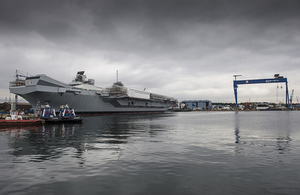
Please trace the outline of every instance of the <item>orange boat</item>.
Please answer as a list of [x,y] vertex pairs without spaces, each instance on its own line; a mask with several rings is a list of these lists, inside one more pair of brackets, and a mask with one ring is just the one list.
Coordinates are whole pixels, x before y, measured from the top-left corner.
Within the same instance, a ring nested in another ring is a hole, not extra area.
[[20,116],[18,111],[13,111],[11,110],[9,115],[3,120],[0,120],[0,126],[12,126],[33,125],[41,125],[42,123],[42,119],[23,119],[21,115]]

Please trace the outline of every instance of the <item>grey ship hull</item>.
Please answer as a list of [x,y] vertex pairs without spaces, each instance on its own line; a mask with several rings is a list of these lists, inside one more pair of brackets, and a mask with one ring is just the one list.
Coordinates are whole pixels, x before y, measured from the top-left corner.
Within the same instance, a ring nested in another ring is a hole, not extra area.
[[30,103],[34,110],[38,109],[40,105],[47,103],[58,112],[60,106],[66,104],[75,109],[76,113],[85,114],[104,114],[127,113],[161,112],[165,111],[176,104],[175,100],[172,101],[165,99],[158,100],[137,98],[126,96],[112,97],[105,94],[100,90],[81,89],[55,80],[45,75],[42,75],[34,77],[26,77],[24,85],[10,85],[10,92],[18,95],[24,98]]

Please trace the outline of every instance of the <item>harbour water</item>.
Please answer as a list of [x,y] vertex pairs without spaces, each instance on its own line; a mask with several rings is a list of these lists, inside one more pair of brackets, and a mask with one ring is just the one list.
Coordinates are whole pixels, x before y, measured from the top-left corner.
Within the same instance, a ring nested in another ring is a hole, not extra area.
[[56,124],[36,127],[16,128],[0,128],[0,194],[139,194],[276,194],[300,194],[300,111],[249,111],[235,112],[231,111],[219,112],[209,112],[192,112],[145,115],[117,115],[84,117],[83,124]]

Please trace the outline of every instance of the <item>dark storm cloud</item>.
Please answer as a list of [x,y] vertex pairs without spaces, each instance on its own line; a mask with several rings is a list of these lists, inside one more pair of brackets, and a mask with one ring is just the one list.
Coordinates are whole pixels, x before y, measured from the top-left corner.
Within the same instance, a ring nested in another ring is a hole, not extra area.
[[[54,37],[59,38],[61,36],[65,38],[75,36],[79,29],[82,21],[77,21],[78,17],[76,15],[86,12],[90,15],[93,22],[89,28],[98,32],[98,39],[108,35],[120,43],[130,47],[130,43],[120,37],[121,32],[117,29],[122,27],[122,25],[127,26],[129,33],[142,43],[133,44],[133,46],[140,45],[152,46],[165,44],[167,45],[176,46],[177,40],[177,33],[184,32],[189,29],[194,30],[201,35],[205,34],[209,40],[211,31],[205,26],[201,30],[201,25],[209,25],[220,24],[219,28],[215,30],[212,35],[219,36],[229,36],[226,32],[227,29],[231,34],[233,29],[222,28],[223,24],[240,31],[246,36],[241,35],[237,38],[264,36],[265,31],[271,26],[279,26],[284,23],[288,29],[290,24],[295,26],[296,22],[290,19],[299,18],[299,1],[279,1],[275,0],[253,1],[227,1],[223,0],[213,1],[209,0],[199,1],[180,1],[176,0],[168,1],[149,1],[145,0],[127,1],[24,1],[5,0],[1,2],[0,14],[1,32],[6,30],[8,34],[12,31],[21,33],[25,31],[35,31],[45,37],[51,39]],[[215,44],[218,46],[223,46],[229,43],[234,43],[219,38],[217,43],[209,42],[207,39],[202,41],[207,44]],[[131,38],[129,34],[125,38]]]
[[91,12],[94,18],[94,26],[100,34],[110,34],[111,37],[109,43],[119,44],[118,48],[123,49],[132,50],[136,53],[154,58],[159,57],[161,54],[169,56],[178,60],[197,58],[214,52],[216,53],[230,47],[236,47],[246,49],[250,51],[259,51],[271,55],[277,52],[277,49],[271,50],[277,46],[284,47],[289,44],[289,55],[297,55],[297,34],[299,35],[299,13],[297,12],[298,2],[294,1],[285,2],[281,1],[169,1],[164,1],[161,3],[157,1],[131,1],[120,4],[113,2],[109,2],[102,9],[100,5],[93,8]]
[[[203,1],[148,1],[144,0],[130,1],[108,1],[2,1],[0,11],[1,31],[21,33],[28,31],[35,31],[47,39],[54,41],[61,41],[60,37],[68,40],[73,37],[75,39],[82,23],[77,21],[77,15],[83,12],[87,12],[90,16],[92,21],[89,31],[98,33],[93,39],[100,39],[107,48],[110,45],[119,44],[120,49],[127,48],[141,48],[150,47],[159,52],[166,49],[171,50],[181,47],[186,48],[184,34],[188,31],[195,39],[198,35],[199,39],[193,41],[198,44],[208,45],[218,47],[226,47],[230,44],[235,44],[252,47],[258,47],[255,43],[247,43],[246,39],[260,39],[271,38],[267,31],[272,26],[279,26],[284,29],[273,29],[285,32],[284,28],[298,30],[297,23],[291,19],[299,18],[299,13],[297,9],[299,6],[299,1],[278,1],[274,0],[264,1],[221,1],[223,0],[213,1],[209,0]],[[293,37],[285,37],[281,34],[283,41],[293,41]],[[93,42],[87,36],[82,41],[88,41]],[[101,43],[95,44],[99,47],[101,47]],[[210,27],[215,29],[211,31]],[[117,47],[111,46],[112,49]],[[217,23],[218,27],[214,27]],[[277,36],[276,32],[273,36]]]

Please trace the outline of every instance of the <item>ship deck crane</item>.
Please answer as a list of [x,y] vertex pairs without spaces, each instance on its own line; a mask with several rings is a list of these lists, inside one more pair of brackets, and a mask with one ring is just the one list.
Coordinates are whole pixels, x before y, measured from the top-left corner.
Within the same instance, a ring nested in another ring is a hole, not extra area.
[[[16,80],[17,81],[21,80],[20,79],[20,77],[22,77],[26,78],[27,77],[20,72],[21,71],[16,70],[16,76],[15,74]],[[18,105],[17,107],[18,100],[18,96],[19,95],[15,94],[15,109],[18,110]]]
[[280,74],[276,74],[275,73],[274,78],[265,79],[261,79],[243,80],[236,80],[236,78],[237,76],[241,76],[242,75],[233,75],[235,78],[235,80],[233,82],[234,91],[236,106],[237,109],[238,107],[237,91],[238,85],[245,84],[260,84],[277,83],[281,82],[286,83],[286,105],[287,107],[290,106],[289,96],[288,89],[288,83],[287,78],[283,78],[285,77],[278,75]]

